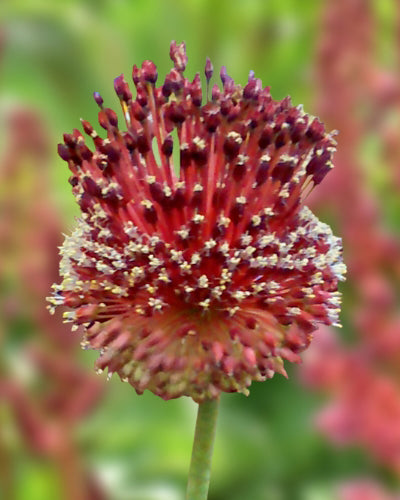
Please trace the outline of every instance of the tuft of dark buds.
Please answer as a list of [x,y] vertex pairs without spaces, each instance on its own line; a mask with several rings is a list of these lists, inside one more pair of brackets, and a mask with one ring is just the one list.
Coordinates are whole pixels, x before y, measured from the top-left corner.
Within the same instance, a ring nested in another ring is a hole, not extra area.
[[[157,88],[157,68],[150,60],[133,67],[132,76],[137,93],[134,97],[122,74],[115,79],[114,87],[122,108],[126,129],[121,131],[116,112],[103,106],[103,99],[96,91],[94,98],[99,107],[99,123],[107,135],[100,137],[89,122],[82,120],[83,131],[94,144],[90,147],[78,129],[65,136],[58,153],[71,169],[70,185],[83,214],[73,234],[67,236],[61,250],[61,284],[56,286],[50,309],[66,305],[65,320],[84,327],[83,347],[100,350],[96,369],[116,373],[141,393],[147,389],[166,399],[187,395],[198,401],[218,397],[221,392],[246,392],[252,381],[270,379],[276,372],[284,374],[283,360],[300,361],[299,354],[309,345],[312,332],[319,323],[337,324],[340,305],[338,282],[345,274],[340,241],[326,224],[319,221],[303,203],[305,196],[331,170],[335,145],[334,134],[327,134],[319,119],[312,119],[299,107],[292,106],[289,98],[276,102],[252,71],[244,88],[234,82],[223,66],[220,73],[223,87],[213,86],[210,100],[204,103],[199,74],[191,82],[183,75],[187,62],[185,44],[171,43],[170,53],[174,66]],[[214,69],[208,58],[204,69],[208,87]]]

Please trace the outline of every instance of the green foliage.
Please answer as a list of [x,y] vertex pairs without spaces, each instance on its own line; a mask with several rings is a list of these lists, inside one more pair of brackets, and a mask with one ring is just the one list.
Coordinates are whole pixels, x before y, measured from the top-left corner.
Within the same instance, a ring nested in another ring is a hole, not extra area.
[[[206,55],[212,59],[216,73],[212,82],[217,82],[220,65],[226,65],[229,74],[238,82],[245,83],[250,68],[271,88],[272,94],[277,100],[290,93],[295,104],[303,103],[309,111],[315,89],[312,69],[321,4],[320,0],[152,0],[65,0],[59,3],[48,0],[3,0],[2,13],[6,41],[0,67],[0,106],[15,101],[37,109],[44,115],[53,150],[53,187],[67,227],[77,212],[66,180],[68,175],[63,161],[56,156],[56,145],[63,133],[80,126],[79,117],[96,122],[97,107],[92,99],[92,91],[100,91],[108,105],[116,107],[117,99],[113,91],[113,78],[123,72],[130,78],[132,64],[151,58],[158,66],[161,78],[171,66],[168,55],[170,40],[186,41],[189,60],[188,75],[200,71],[202,78]],[[297,383],[293,369],[288,382],[279,376],[263,384],[255,384],[248,399],[238,395],[223,396],[215,451],[210,500],[333,500],[335,481],[359,475],[376,475],[380,473],[358,449],[335,451],[317,435],[311,418],[320,401]],[[138,397],[131,387],[111,379],[104,398],[90,417],[81,423],[76,438],[81,444],[84,455],[104,484],[112,500],[182,500],[189,464],[195,416],[195,404],[187,400],[164,402],[149,393]],[[21,444],[17,470],[18,500],[61,498],[52,465],[26,456]],[[379,3],[378,15],[387,23],[391,13],[386,2]],[[84,352],[81,361],[91,369],[90,355]],[[20,325],[16,325],[17,337],[22,336]],[[389,218],[398,222],[398,212]],[[381,41],[383,49],[388,43],[386,38]]]

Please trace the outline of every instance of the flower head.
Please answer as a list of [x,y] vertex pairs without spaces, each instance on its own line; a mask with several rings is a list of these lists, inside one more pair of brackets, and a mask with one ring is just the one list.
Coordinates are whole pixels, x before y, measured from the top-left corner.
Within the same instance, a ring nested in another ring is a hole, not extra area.
[[[67,305],[66,320],[85,327],[83,346],[101,351],[96,367],[117,373],[140,393],[147,389],[166,399],[187,395],[198,401],[219,396],[220,392],[246,392],[252,381],[269,379],[276,372],[285,373],[282,360],[299,361],[298,353],[307,347],[317,323],[336,324],[340,300],[337,285],[345,270],[341,257],[341,241],[301,203],[306,193],[331,170],[335,142],[318,120],[305,114],[301,107],[292,107],[289,97],[276,102],[251,72],[245,88],[237,84],[221,69],[222,91],[216,84],[204,105],[199,73],[191,83],[184,75],[187,58],[184,44],[172,43],[170,53],[174,66],[161,86],[156,88],[157,70],[152,61],[145,61],[140,69],[134,66],[135,99],[122,75],[115,79],[115,89],[121,104],[127,130],[120,130],[116,112],[104,106],[100,94],[93,95],[100,108],[99,122],[108,135],[102,139],[88,122],[82,121],[84,132],[94,140],[94,150],[89,149],[80,131],[64,135],[64,143],[59,146],[60,156],[69,163],[73,191],[83,215],[72,235],[66,237],[62,250],[61,273],[64,282],[56,286],[51,306]],[[214,68],[207,59],[205,73],[208,89]]]

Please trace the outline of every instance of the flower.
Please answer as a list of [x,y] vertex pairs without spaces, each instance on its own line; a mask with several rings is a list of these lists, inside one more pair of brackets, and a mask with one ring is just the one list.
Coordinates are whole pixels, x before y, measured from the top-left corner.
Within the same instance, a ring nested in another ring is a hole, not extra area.
[[[64,144],[59,145],[59,155],[68,162],[74,194],[83,214],[72,236],[67,236],[61,250],[61,285],[56,285],[51,307],[66,305],[65,320],[85,327],[83,347],[101,350],[96,369],[116,373],[141,393],[147,389],[166,399],[187,395],[198,402],[219,396],[220,392],[245,392],[253,380],[266,380],[276,372],[284,374],[283,359],[299,361],[298,353],[307,347],[317,323],[337,324],[340,299],[336,286],[346,270],[341,258],[341,241],[301,203],[307,192],[331,170],[335,142],[332,134],[326,134],[322,124],[290,104],[290,97],[276,102],[251,72],[244,89],[221,69],[222,91],[215,85],[204,105],[199,73],[191,83],[184,75],[187,58],[184,44],[171,43],[170,55],[174,65],[161,86],[156,88],[157,70],[153,62],[145,61],[140,69],[134,66],[135,99],[122,75],[115,79],[115,89],[120,101],[127,129],[121,131],[115,111],[104,107],[99,93],[93,95],[100,108],[99,123],[107,132],[107,138],[101,138],[87,121],[82,121],[84,132],[94,140],[94,151],[90,150],[79,130],[64,135]],[[208,97],[213,68],[208,58],[205,69]]]
[[341,500],[399,500],[400,498],[398,495],[386,490],[381,484],[370,478],[361,478],[363,477],[347,481],[339,485],[337,489],[338,499]]

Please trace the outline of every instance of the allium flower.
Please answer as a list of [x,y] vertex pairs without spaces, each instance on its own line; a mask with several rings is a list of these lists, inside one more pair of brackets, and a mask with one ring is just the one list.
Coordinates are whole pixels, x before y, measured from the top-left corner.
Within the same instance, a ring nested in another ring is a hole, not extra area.
[[[122,75],[115,79],[115,89],[121,104],[127,130],[120,130],[116,112],[104,106],[100,94],[93,94],[100,108],[99,123],[107,132],[107,138],[101,138],[87,121],[82,121],[84,132],[94,140],[94,151],[90,150],[79,130],[65,135],[58,154],[70,164],[72,188],[83,215],[72,235],[67,237],[61,251],[62,284],[55,287],[52,306],[67,305],[66,320],[85,327],[84,347],[101,350],[96,368],[116,373],[140,393],[147,389],[166,399],[186,395],[198,402],[219,396],[220,392],[245,392],[252,381],[269,379],[276,372],[284,374],[283,359],[299,361],[298,353],[307,347],[317,323],[337,324],[340,298],[336,285],[346,271],[341,258],[341,241],[301,203],[307,193],[331,170],[335,141],[318,120],[305,114],[301,107],[292,107],[289,97],[276,102],[251,72],[244,89],[221,69],[222,91],[215,85],[204,105],[199,73],[192,82],[183,76],[187,60],[184,44],[172,43],[170,53],[174,66],[161,86],[156,88],[157,70],[152,61],[145,61],[140,69],[134,66],[135,99]],[[205,68],[208,96],[213,67],[208,59]]]

